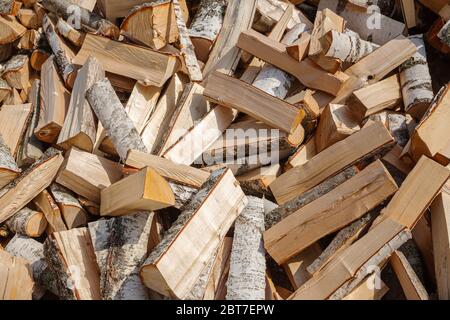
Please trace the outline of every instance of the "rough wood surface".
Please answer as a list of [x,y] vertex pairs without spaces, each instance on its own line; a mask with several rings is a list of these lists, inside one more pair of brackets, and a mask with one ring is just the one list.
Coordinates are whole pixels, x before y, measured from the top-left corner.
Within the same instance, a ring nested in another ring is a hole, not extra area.
[[0,286],[0,300],[31,300],[34,284],[31,267],[28,261],[22,258],[13,256],[3,250],[0,250],[0,273],[1,277]]
[[25,207],[5,222],[9,229],[15,233],[16,233],[30,237],[40,237],[44,232],[47,226],[47,221],[43,213]]
[[0,136],[0,189],[6,185],[14,179],[19,175],[20,171],[15,161],[13,156],[12,156],[10,148],[5,144],[1,135]]

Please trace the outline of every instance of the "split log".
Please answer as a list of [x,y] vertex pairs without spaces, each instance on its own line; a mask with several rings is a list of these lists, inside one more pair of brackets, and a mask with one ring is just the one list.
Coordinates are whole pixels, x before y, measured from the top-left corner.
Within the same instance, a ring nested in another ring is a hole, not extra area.
[[130,10],[134,7],[142,4],[148,2],[148,0],[129,0],[125,2],[118,0],[97,0],[97,6],[99,10],[103,15],[106,19],[114,23],[115,23],[118,18],[125,18],[129,14]]
[[56,182],[93,202],[100,203],[100,191],[118,181],[122,178],[122,168],[120,164],[106,159],[99,156],[84,152],[75,148],[73,148],[66,153],[65,160],[57,177]]
[[17,161],[19,166],[26,166],[30,165],[39,159],[43,154],[43,144],[38,140],[34,134],[35,129],[38,124],[41,107],[40,92],[40,83],[41,83],[39,79],[35,79],[32,84],[29,95],[29,99],[28,99],[31,104],[32,109],[32,113],[31,118],[29,122],[28,127],[25,133],[22,144],[17,157]]
[[26,130],[31,116],[32,108],[31,103],[27,104],[13,105],[8,105],[4,104],[0,110],[0,134],[3,139],[3,144],[10,149],[10,154],[15,158],[19,150],[21,144],[24,138],[24,134]]
[[281,168],[280,164],[275,164],[273,165],[255,169],[237,177],[237,179],[246,195],[251,195],[257,197],[271,197],[271,192],[269,186],[281,173]]
[[433,101],[429,110],[417,127],[411,137],[411,145],[409,151],[414,161],[418,161],[422,155],[424,155],[432,158],[444,165],[448,165],[450,163],[450,159],[445,156],[445,149],[448,143],[448,122],[450,118],[450,92],[448,85],[442,88]]
[[183,185],[195,188],[200,188],[207,180],[210,174],[208,172],[188,166],[177,164],[169,160],[145,153],[134,150],[131,150],[125,163],[128,166],[133,167],[138,169],[142,169],[148,166],[155,170],[159,174],[170,181]]
[[12,89],[5,80],[1,79],[0,80],[0,102],[2,102],[5,98],[6,100],[11,93],[12,91]]
[[78,47],[81,47],[84,41],[85,37],[85,33],[82,32],[75,29],[75,28],[65,21],[63,19],[59,18],[57,23],[56,25],[56,29],[60,35],[61,35],[68,40],[74,45]]
[[30,63],[33,69],[37,71],[41,71],[43,65],[51,55],[48,50],[43,50],[38,48],[34,50],[33,51],[30,58]]
[[[396,192],[398,188],[395,182],[381,162],[377,161],[369,166],[354,177],[345,182],[327,194],[300,209],[283,220],[264,233],[264,242],[266,250],[280,264],[285,262],[324,236],[338,230],[359,218]],[[310,228],[314,224],[314,231]]]
[[196,55],[199,60],[206,63],[208,59],[211,50],[222,27],[225,12],[227,4],[227,1],[223,0],[202,0],[199,5],[199,7],[189,27],[189,35],[194,46]]
[[415,35],[408,38],[417,46],[417,53],[400,66],[400,81],[402,88],[403,99],[405,108],[405,111],[413,116],[419,121],[426,112],[430,105],[434,95],[432,85],[430,72],[428,68],[427,56],[423,39],[423,35]]
[[91,215],[98,216],[100,215],[100,205],[97,203],[89,200],[83,197],[79,196],[78,197],[77,199],[79,202],[87,212],[91,214]]
[[93,57],[90,57],[78,72],[71,95],[70,101],[65,119],[64,124],[59,135],[57,144],[65,150],[67,150],[74,146],[82,150],[89,152],[93,151],[96,135],[96,121],[94,113],[85,97],[88,89],[96,82],[105,78],[105,74],[97,60]]
[[264,208],[262,199],[254,197],[248,197],[248,204],[236,220],[233,243],[230,259],[230,269],[227,284],[227,300],[265,300],[265,271],[266,267],[262,236],[264,231]]
[[91,55],[97,58],[105,71],[137,80],[146,85],[151,85],[161,87],[180,67],[179,59],[174,54],[153,51],[146,48],[115,41],[102,37],[87,33],[83,45],[73,61],[74,64],[84,65],[87,60]]
[[7,185],[19,175],[21,171],[18,167],[14,159],[8,146],[4,142],[2,137],[0,134],[0,189]]
[[322,251],[319,245],[315,243],[304,250],[294,257],[290,259],[287,263],[283,265],[283,269],[284,269],[288,277],[290,282],[295,290],[302,286],[303,284],[311,278],[311,276],[306,269],[312,262],[318,258]]
[[21,37],[25,33],[27,29],[18,22],[14,16],[0,16],[0,45],[4,45],[12,43]]
[[306,269],[309,274],[313,275],[324,268],[328,262],[341,252],[347,248],[351,246],[368,227],[374,220],[379,212],[379,210],[375,209],[338,232],[338,234],[334,237],[332,241],[317,259],[310,264]]
[[20,89],[24,89],[29,87],[29,60],[27,55],[16,55],[6,62],[2,75],[9,85],[13,88]]
[[[161,242],[151,253],[141,269],[141,277],[146,286],[164,295],[173,297],[182,298],[187,295],[216,249],[222,241],[231,225],[236,218],[246,206],[247,200],[230,170],[220,170],[213,173],[210,178],[183,211]],[[197,222],[206,220],[214,222],[207,227],[202,224],[202,231],[198,233]],[[164,267],[167,263],[174,264],[180,266],[173,272]],[[189,254],[181,257],[177,254],[178,250],[184,250],[188,248]],[[209,216],[214,212],[214,219],[210,220]],[[183,259],[183,263],[178,263],[179,259]],[[201,233],[201,237],[194,236]]]
[[358,90],[354,91],[348,102],[348,105],[350,109],[355,115],[357,119],[360,123],[366,118],[380,111],[388,109],[393,109],[401,103],[402,99],[402,93],[398,75],[394,75],[386,79],[365,87]]
[[[381,300],[385,294],[390,290],[385,283],[380,279],[378,274],[374,273],[366,278],[367,279],[363,281],[345,297],[341,300],[346,300],[355,301],[360,300],[364,301],[373,300]],[[377,287],[376,284],[380,284],[380,287]]]
[[81,24],[92,28],[99,33],[107,37],[110,37],[116,39],[119,37],[119,29],[111,22],[102,18],[102,17],[70,1],[66,0],[42,0],[41,3],[43,7],[47,10],[56,14],[60,17],[67,21],[73,20],[72,14],[75,12],[79,13],[80,20]]
[[147,254],[147,250],[152,224],[155,218],[155,214],[148,212],[140,212],[124,217],[118,217],[108,220],[100,220],[95,222],[89,223],[89,231],[100,271],[100,291],[102,300],[148,300],[148,294],[147,290],[142,283],[139,277],[139,267],[144,261]]
[[346,105],[333,104],[329,104],[322,113],[320,119],[315,137],[315,141],[316,151],[319,153],[338,142],[343,140],[361,129],[358,122],[350,110]]
[[69,60],[65,49],[62,41],[57,34],[53,23],[46,14],[43,19],[43,30],[54,55],[56,64],[58,67],[59,74],[61,75],[65,83],[68,88],[72,88],[75,80],[76,74],[75,68]]
[[[218,104],[244,112],[259,120],[272,126],[280,129],[288,133],[292,133],[300,124],[304,116],[304,112],[293,106],[262,91],[257,89],[250,85],[240,80],[231,77],[219,72],[215,72],[209,77],[207,85],[204,92],[204,96],[209,100]],[[238,92],[245,90],[246,100],[235,98],[242,97],[243,93]]]
[[39,16],[33,9],[29,9],[23,8],[18,11],[17,16],[18,19],[22,25],[29,29],[37,29],[42,26],[42,17]]
[[[377,123],[373,125],[363,129],[344,140],[337,143],[315,156],[307,163],[302,166],[293,168],[289,172],[282,175],[271,184],[270,187],[279,204],[283,204],[317,185],[329,177],[335,174],[361,159],[385,152],[388,149],[393,145],[394,140],[387,130],[382,124]],[[339,157],[340,154],[346,156]]]
[[13,256],[3,250],[0,250],[0,273],[2,280],[0,283],[0,300],[31,300],[34,284],[31,267],[28,261],[22,258]]
[[309,32],[306,32],[302,33],[299,39],[295,41],[291,44],[286,47],[286,50],[289,55],[296,60],[300,62],[306,58],[309,50],[309,45],[311,38],[311,36]]
[[309,46],[308,56],[315,56],[319,55],[323,52],[327,52],[323,49],[320,40],[324,35],[333,30],[340,33],[344,31],[345,20],[334,12],[326,8],[322,10],[317,12],[314,23],[314,26],[311,32],[311,38]]
[[131,10],[123,21],[120,28],[123,33],[128,37],[149,46],[153,49],[158,50],[169,44],[173,44],[178,40],[179,36],[177,28],[176,20],[173,8],[173,2],[166,0],[158,1],[144,3],[136,6]]
[[296,197],[291,200],[267,213],[265,217],[265,225],[266,231],[293,213],[330,192],[343,183],[353,177],[358,173],[358,169],[354,166],[350,166],[350,167],[323,182],[301,195]]
[[42,29],[36,30],[30,29],[32,30],[27,30],[21,38],[17,46],[18,49],[31,50],[37,49],[42,41],[43,37]]
[[42,212],[35,211],[25,207],[5,222],[8,227],[12,232],[16,233],[30,237],[39,237],[43,234],[46,229],[47,225],[47,220]]
[[120,216],[129,214],[138,211],[155,211],[175,205],[175,197],[167,181],[154,170],[147,167],[134,174],[129,176],[106,188],[101,191],[101,197],[100,216]]
[[65,87],[58,74],[55,62],[56,57],[52,56],[46,60],[42,67],[40,93],[41,102],[40,107],[39,121],[35,131],[35,135],[40,141],[48,143],[56,143],[61,130],[64,124],[70,100],[70,94]]
[[77,228],[68,231],[58,232],[49,235],[44,244],[44,254],[50,270],[55,276],[57,289],[59,293],[60,298],[66,300],[100,300],[100,287],[99,270],[95,258],[95,254],[92,242],[87,228]]
[[366,41],[349,34],[339,32],[335,30],[331,30],[319,39],[325,56],[338,59],[344,62],[355,63],[357,62],[378,48],[380,46],[370,42]]
[[400,283],[407,300],[430,300],[427,292],[420,280],[405,256],[401,251],[397,250],[393,252],[390,261],[390,263]]
[[315,145],[315,138],[311,137],[301,146],[295,151],[288,160],[285,166],[286,166],[287,171],[295,167],[300,166],[306,163],[316,155],[317,153]]
[[69,190],[59,184],[53,183],[50,187],[50,192],[53,197],[55,202],[58,206],[65,224],[69,230],[75,228],[86,225],[88,221],[87,214],[79,202]]
[[52,234],[53,232],[66,231],[67,228],[62,219],[61,212],[58,206],[50,193],[46,189],[33,199],[33,204],[44,214],[46,219],[48,222],[47,234]]
[[134,149],[139,151],[148,152],[134,125],[128,116],[110,83],[106,78],[97,82],[88,89],[86,93],[86,98],[111,139],[118,153],[122,160],[126,160],[129,150]]

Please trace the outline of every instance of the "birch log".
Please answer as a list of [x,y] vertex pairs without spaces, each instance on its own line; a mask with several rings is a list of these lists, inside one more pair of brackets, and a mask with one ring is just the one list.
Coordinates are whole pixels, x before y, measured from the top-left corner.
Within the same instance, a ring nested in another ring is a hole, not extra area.
[[53,23],[46,14],[43,19],[43,30],[50,46],[54,54],[56,63],[60,74],[64,80],[65,84],[71,89],[76,75],[76,71],[74,67],[67,57],[66,52],[61,43],[61,40],[55,31],[55,27]]
[[410,114],[418,120],[420,120],[429,107],[434,96],[432,86],[432,82],[427,60],[427,56],[423,39],[423,35],[415,35],[408,38],[417,46],[417,52],[408,60],[400,66],[400,81],[402,89],[403,99],[406,112]]
[[107,78],[106,78],[95,83],[91,88],[87,90],[86,97],[88,101],[113,143],[122,161],[126,159],[129,151],[133,149],[144,152],[148,152],[140,136],[133,123],[128,116],[122,104],[116,94],[111,84]]
[[450,19],[441,29],[438,33],[438,37],[446,46],[450,47]]
[[363,40],[353,35],[346,33],[342,33],[332,30],[320,39],[325,56],[339,59],[344,62],[355,63],[374,51],[380,46],[368,41]]
[[25,207],[17,213],[12,217],[6,221],[6,224],[12,232],[30,237],[39,237],[43,234],[46,229],[48,223],[43,213]]
[[40,299],[45,294],[45,290],[48,290],[57,295],[58,293],[53,275],[48,269],[48,265],[44,257],[44,253],[43,244],[31,238],[22,235],[16,234],[8,243],[4,250],[11,254],[25,259],[30,262],[34,279],[37,285],[35,287],[33,291],[33,299]]
[[109,220],[100,220],[89,224],[89,229],[96,257],[100,270],[100,290],[102,299],[107,300],[148,300],[148,293],[139,276],[139,269],[146,257],[151,228],[155,214],[151,212],[139,212],[132,215],[113,218]]
[[230,268],[227,286],[227,300],[265,300],[265,271],[266,267],[265,260],[265,252],[263,242],[264,222],[264,200],[254,197],[247,197],[249,201],[247,206],[236,220],[232,250],[230,258]]
[[67,0],[42,0],[41,3],[43,7],[49,11],[54,13],[61,17],[70,23],[70,21],[75,22],[73,16],[75,13],[79,14],[81,24],[89,27],[95,29],[99,33],[107,37],[117,39],[119,35],[119,31],[118,27],[111,22],[94,13]]
[[83,33],[77,30],[71,25],[62,19],[60,17],[56,25],[56,28],[59,34],[70,41],[73,44],[78,47],[81,47],[83,43],[85,37],[85,33]]
[[0,135],[0,189],[2,188],[16,178],[21,172],[16,163],[12,155],[9,147],[5,143],[1,134]]
[[78,200],[77,200],[69,190],[59,184],[53,183],[50,187],[50,191],[54,199],[60,210],[63,219],[68,229],[71,229],[86,225],[88,221],[87,213],[82,207]]
[[196,55],[199,60],[206,63],[213,45],[222,27],[225,12],[227,4],[227,0],[202,0],[200,4],[197,12],[193,19],[189,29],[189,35],[194,46]]
[[189,32],[186,26],[183,15],[182,9],[180,5],[179,0],[172,0],[173,8],[179,33],[179,38],[181,53],[185,61],[189,76],[192,81],[203,81],[203,75],[196,56],[194,47],[189,35]]
[[0,14],[4,14],[7,15],[12,13],[13,8],[14,4],[14,0],[0,0]]

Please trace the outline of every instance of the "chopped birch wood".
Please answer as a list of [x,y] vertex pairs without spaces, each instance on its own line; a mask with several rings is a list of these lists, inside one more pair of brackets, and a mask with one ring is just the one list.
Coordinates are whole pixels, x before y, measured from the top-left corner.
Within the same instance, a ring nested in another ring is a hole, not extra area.
[[291,259],[287,263],[283,265],[283,267],[289,278],[290,282],[295,290],[302,286],[302,285],[312,277],[306,270],[307,266],[311,264],[322,252],[320,246],[316,243],[307,248]]
[[8,15],[12,13],[14,4],[14,0],[1,0],[0,3],[0,14],[4,15]]
[[75,12],[79,13],[80,23],[94,29],[97,32],[107,37],[117,39],[119,35],[119,31],[118,27],[111,22],[102,18],[98,15],[79,5],[67,0],[42,0],[41,3],[43,7],[47,10],[56,14],[61,17],[68,22],[73,21],[74,17],[71,15]]
[[[450,24],[448,21],[440,30],[437,36],[442,42],[445,45],[449,47],[450,47]],[[450,12],[450,8],[449,11]],[[450,17],[450,13],[449,14]]]
[[178,59],[175,55],[153,51],[146,48],[111,40],[103,37],[87,34],[82,47],[72,62],[76,64],[83,65],[90,56],[94,56],[101,64],[104,70],[114,74],[128,77],[137,80],[145,85],[151,85],[161,87],[179,68],[180,64]]
[[295,167],[302,165],[306,163],[316,155],[317,153],[315,145],[315,141],[314,137],[311,137],[301,146],[297,149],[294,154],[292,154],[285,165],[287,170],[289,170]]
[[9,148],[11,155],[15,158],[20,148],[20,146],[23,140],[25,131],[29,122],[31,115],[32,108],[31,104],[8,105],[4,104],[0,110],[0,135],[2,136],[4,145]]
[[[390,290],[385,283],[380,279],[378,274],[374,273],[366,278],[366,280],[362,281],[357,287],[341,300],[357,301],[358,300],[366,301],[371,300],[381,300],[385,294]],[[377,284],[381,285],[378,287],[375,285]]]
[[18,11],[17,16],[17,17],[21,24],[29,29],[37,29],[42,26],[42,21],[36,12],[32,9],[29,9],[23,8]]
[[13,180],[19,175],[21,171],[18,167],[15,161],[13,156],[12,156],[10,148],[5,144],[1,135],[0,136],[0,189],[2,188]]
[[264,204],[262,199],[254,197],[247,197],[249,203],[236,220],[233,243],[230,259],[230,268],[227,285],[227,300],[265,300],[265,272],[266,266],[262,235],[264,230]]
[[75,228],[86,225],[88,221],[88,217],[86,211],[84,210],[79,202],[69,190],[62,186],[56,183],[54,183],[50,186],[49,190],[60,210],[61,214],[66,226],[68,230]]
[[423,35],[409,36],[410,41],[414,43],[417,48],[417,52],[408,60],[400,66],[400,81],[402,88],[403,99],[405,107],[405,111],[413,116],[419,121],[426,112],[430,105],[434,95],[433,92],[430,72],[428,68],[427,56],[423,39]]
[[145,3],[149,0],[130,0],[126,1],[116,0],[97,0],[97,4],[100,11],[106,19],[114,23],[116,22],[117,18],[123,18],[127,16],[132,8]]
[[30,50],[37,49],[42,42],[43,40],[43,35],[41,27],[39,30],[27,30],[21,38],[18,44],[17,43],[17,48],[20,49]]
[[48,223],[47,233],[50,234],[54,232],[64,231],[68,230],[62,218],[60,209],[59,208],[52,196],[46,189],[37,196],[33,200],[33,204],[42,212],[43,212]]
[[144,261],[147,254],[147,249],[152,223],[155,218],[155,214],[151,212],[139,212],[129,216],[113,218],[109,220],[100,220],[95,222],[89,223],[89,231],[100,271],[100,291],[102,299],[107,300],[148,300],[148,294],[147,290],[142,283],[139,277],[139,267]]
[[40,106],[39,122],[35,130],[35,135],[40,141],[48,143],[56,143],[61,130],[64,124],[70,100],[70,94],[65,87],[58,74],[54,55],[46,60],[42,67],[42,72],[40,89],[40,97],[41,101]]
[[0,15],[0,45],[4,45],[12,43],[21,37],[25,33],[27,29],[23,26],[16,20],[14,16],[6,16]]
[[311,32],[311,38],[309,46],[308,56],[314,56],[318,55],[322,53],[322,51],[326,52],[322,47],[320,40],[325,34],[333,30],[339,32],[344,32],[345,20],[332,11],[328,9],[323,9],[325,10],[318,11],[316,15],[313,28]]
[[311,40],[311,36],[309,32],[305,32],[301,34],[300,38],[289,45],[286,48],[287,53],[293,58],[299,62],[305,59],[308,53],[310,40]]
[[12,88],[20,89],[24,89],[29,87],[29,59],[27,55],[15,55],[9,60],[5,63],[3,73],[2,71],[2,76]]
[[44,252],[49,268],[56,278],[56,284],[60,298],[67,300],[100,300],[100,282],[99,269],[96,262],[94,248],[87,228],[78,228],[67,231],[52,233],[47,239],[44,244]]
[[47,225],[47,221],[43,213],[25,207],[5,222],[8,227],[12,232],[16,233],[30,237],[39,237],[43,234],[46,229]]
[[[7,98],[11,94],[12,90],[12,89],[5,80],[1,79],[0,80],[0,102],[1,102]],[[1,67],[0,70],[1,72]]]
[[105,78],[105,74],[96,58],[90,57],[78,72],[71,95],[70,101],[64,123],[58,138],[57,144],[65,150],[67,150],[74,146],[82,150],[89,152],[93,151],[97,131],[95,115],[85,97],[88,89],[96,82]]
[[140,151],[147,152],[147,148],[145,146],[134,125],[128,116],[116,94],[109,80],[105,78],[92,85],[86,92],[86,98],[111,139],[118,153],[122,160],[126,160],[129,150],[134,149]]
[[[141,277],[145,285],[158,292],[167,296],[182,298],[187,295],[216,249],[223,239],[230,226],[246,206],[247,200],[231,172],[227,170],[220,170],[213,173],[210,178],[183,211],[161,242],[151,253],[141,269]],[[179,267],[173,272],[164,267],[168,263],[172,266],[175,262]],[[194,236],[198,231],[197,222],[202,225],[201,237]],[[189,254],[179,255],[180,250],[185,250],[189,247]],[[209,220],[207,226],[199,221]],[[214,212],[214,220],[207,217]],[[182,258],[183,263],[176,263]]]
[[264,167],[255,169],[237,177],[241,187],[247,195],[252,195],[256,197],[264,197],[262,196],[270,197],[271,193],[268,186],[281,174],[281,166],[278,164],[268,166]]
[[223,0],[202,0],[199,5],[199,7],[189,27],[189,35],[194,46],[196,55],[199,60],[206,63],[208,59],[211,50],[222,27],[225,12],[227,4],[227,1]]
[[84,41],[85,37],[85,33],[75,29],[74,27],[65,21],[63,19],[59,18],[55,27],[59,34],[68,40],[74,45],[78,47],[81,47]]
[[32,295],[34,284],[31,267],[28,261],[22,258],[13,256],[4,250],[0,250],[0,293],[0,300],[32,300]]
[[66,153],[64,162],[58,175],[56,182],[78,194],[96,203],[100,203],[100,191],[118,181],[122,178],[122,169],[121,165],[117,163],[96,155],[84,152],[75,148],[73,148]]

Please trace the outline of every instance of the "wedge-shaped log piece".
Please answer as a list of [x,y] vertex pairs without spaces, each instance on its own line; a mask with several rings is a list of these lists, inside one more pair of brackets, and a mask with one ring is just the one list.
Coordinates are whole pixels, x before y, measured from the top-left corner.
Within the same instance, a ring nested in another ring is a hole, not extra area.
[[34,284],[31,266],[28,261],[22,258],[16,257],[3,250],[0,250],[0,300],[32,300],[32,295]]
[[66,231],[67,229],[66,225],[65,225],[61,215],[61,211],[50,193],[46,189],[33,199],[33,204],[42,212],[43,212],[48,222],[48,226],[47,233],[51,234],[52,232]]
[[450,129],[448,125],[450,118],[450,92],[449,87],[447,84],[438,94],[428,112],[416,128],[411,138],[411,144],[410,153],[413,159],[416,161],[423,155],[433,158],[437,161],[444,165],[448,165],[450,163],[450,159],[445,156],[446,152],[440,152],[445,150],[449,140]]
[[307,59],[300,62],[289,56],[286,50],[286,46],[259,33],[253,30],[249,30],[241,33],[237,46],[247,52],[293,75],[305,85],[311,88],[321,90],[334,95],[338,93],[342,86],[345,80],[326,72],[316,65],[311,61]]
[[377,153],[381,153],[393,145],[394,140],[382,123],[376,123],[368,127],[337,143],[315,156],[304,165],[296,167],[282,175],[271,184],[270,187],[279,204],[283,204],[317,185],[323,181],[361,159],[372,156]]
[[[230,170],[220,170],[213,173],[210,178],[184,209],[178,219],[169,230],[163,240],[151,253],[141,269],[141,277],[146,286],[164,295],[181,299],[188,294],[217,248],[222,241],[231,225],[247,204],[246,198]],[[177,265],[175,269],[168,267]]]
[[178,58],[172,55],[153,51],[145,48],[111,40],[103,37],[87,34],[83,46],[74,60],[75,64],[83,65],[90,56],[94,56],[98,59],[104,70],[116,74],[128,77],[139,81],[146,85],[152,85],[160,87],[179,69],[179,62]]
[[29,59],[27,55],[15,55],[9,60],[5,63],[2,77],[4,78],[11,87],[18,89],[25,89],[29,87]]
[[62,185],[76,193],[88,199],[97,203],[100,203],[100,191],[118,181],[122,178],[122,169],[120,164],[92,154],[84,152],[73,147],[66,155],[65,159],[57,178],[56,182]]
[[450,296],[450,274],[448,262],[450,255],[450,195],[446,192],[442,192],[434,201],[431,207],[431,217],[432,239],[432,249],[434,252],[434,261],[438,296],[440,300],[448,300]]
[[386,79],[360,89],[354,92],[348,102],[348,106],[360,123],[366,118],[385,109],[393,109],[401,103],[402,97],[401,87],[399,81],[398,75],[394,75]]
[[167,181],[154,170],[147,167],[137,173],[129,176],[102,190],[101,193],[101,201],[100,214],[103,216],[117,216],[126,215],[136,211],[154,211],[175,205],[175,198],[172,190]]
[[93,57],[90,57],[78,72],[71,95],[70,101],[66,117],[57,142],[59,146],[66,150],[73,146],[88,152],[92,152],[96,137],[96,124],[95,115],[85,97],[87,90],[96,82],[104,78],[105,74],[97,60]]
[[12,217],[6,221],[6,224],[10,230],[16,233],[24,235],[31,237],[40,237],[46,229],[48,223],[43,213],[25,207],[17,213]]
[[311,264],[322,252],[321,248],[317,242],[301,252],[297,255],[288,261],[283,267],[294,289],[297,289],[303,285],[307,281],[312,277],[306,270],[307,266]]
[[32,104],[21,104],[19,105],[3,105],[0,110],[0,134],[3,139],[4,145],[9,148],[12,156],[15,157],[18,152],[23,139],[24,134],[27,128],[28,123],[31,116],[32,108]]
[[208,172],[188,166],[175,163],[169,160],[160,157],[134,150],[131,150],[125,163],[128,166],[141,169],[147,166],[155,170],[159,174],[170,181],[184,185],[190,186],[195,188],[199,188],[207,181],[210,174]]
[[327,148],[360,130],[360,127],[358,122],[350,110],[346,105],[329,104],[322,112],[315,137],[315,143],[317,152],[319,153]]
[[265,248],[280,265],[321,238],[349,224],[363,215],[397,191],[397,186],[387,170],[379,160],[355,176],[324,196],[309,204],[292,214],[264,233]]
[[[61,299],[70,300],[100,300],[100,281],[99,270],[96,261],[94,250],[89,233],[88,228],[78,228],[67,231],[56,232],[49,236],[44,244],[44,253],[51,272],[54,273],[59,294]],[[78,276],[75,280],[74,270],[78,270]]]
[[238,79],[233,78],[219,72],[215,72],[209,77],[207,85],[204,92],[204,96],[209,100],[216,103],[227,107],[236,109],[249,115],[274,127],[282,130],[288,133],[292,133],[300,124],[304,117],[304,112],[294,106],[272,96]]
[[3,45],[11,43],[18,39],[25,33],[27,29],[18,22],[14,16],[0,16],[0,45]]
[[59,168],[64,160],[61,154],[49,152],[49,153],[43,156],[40,160],[30,167],[14,180],[0,191],[0,223],[8,219],[25,207],[30,201],[51,184],[57,174]]
[[320,39],[328,32],[332,30],[339,32],[344,32],[345,20],[334,12],[328,9],[323,9],[325,10],[318,11],[315,18],[313,31],[312,29],[311,34],[311,38],[309,46],[309,50],[308,55],[313,56],[318,55],[322,53],[322,51],[327,52],[323,48]]
[[59,34],[71,42],[71,43],[77,47],[81,47],[84,41],[85,37],[85,33],[80,31],[76,29],[71,25],[65,21],[63,19],[59,18],[57,23],[56,26],[55,26]]
[[430,300],[427,292],[417,275],[414,271],[411,265],[408,261],[405,255],[401,251],[397,250],[391,255],[390,263],[400,283],[407,300]]
[[69,190],[62,186],[54,182],[50,187],[50,192],[53,197],[55,202],[58,206],[67,229],[71,229],[82,226],[86,225],[88,220],[87,213],[83,208],[80,203]]
[[[385,294],[390,290],[385,283],[381,280],[377,274],[372,274],[364,281],[352,291],[352,292],[342,299],[343,300],[357,301],[358,300],[366,301],[373,300],[381,300]],[[378,284],[379,286],[375,285]]]
[[70,93],[68,92],[58,74],[54,57],[51,57],[45,61],[42,67],[41,86],[41,107],[38,124],[35,130],[35,134],[39,140],[48,143],[56,143],[61,130],[64,124],[65,119],[70,100]]
[[20,170],[17,165],[14,159],[8,146],[4,142],[2,137],[0,134],[0,189],[16,178],[20,174]]
[[[288,9],[289,3],[279,0],[257,0],[257,14],[258,19],[255,21],[254,26],[255,30],[257,30],[261,32],[265,32],[271,29],[282,16],[284,11]],[[287,25],[287,29],[290,30],[296,25],[294,24],[302,23],[306,24],[308,28],[312,28],[313,24],[308,19],[301,11],[295,7],[293,9],[293,13],[290,18]],[[291,3],[296,4],[295,1],[290,1]]]

